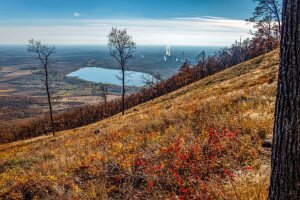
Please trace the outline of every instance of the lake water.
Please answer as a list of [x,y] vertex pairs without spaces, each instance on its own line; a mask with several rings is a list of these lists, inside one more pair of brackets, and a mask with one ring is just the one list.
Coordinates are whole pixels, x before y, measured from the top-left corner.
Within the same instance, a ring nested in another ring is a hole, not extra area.
[[[67,76],[72,77],[77,77],[84,80],[93,82],[97,83],[101,83],[112,84],[121,86],[122,84],[120,79],[121,75],[121,71],[119,70],[108,69],[97,67],[86,67],[78,70],[67,75]],[[131,86],[135,86],[140,87],[144,85],[144,84],[141,77],[144,75],[148,75],[147,74],[139,72],[126,71],[125,78],[126,85]]]

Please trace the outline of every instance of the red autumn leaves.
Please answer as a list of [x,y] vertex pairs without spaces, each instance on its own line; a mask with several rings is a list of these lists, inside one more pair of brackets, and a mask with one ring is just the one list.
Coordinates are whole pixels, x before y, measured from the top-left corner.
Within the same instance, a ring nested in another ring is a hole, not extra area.
[[[202,143],[198,142],[187,142],[187,138],[178,138],[165,147],[161,148],[158,157],[145,159],[143,158],[136,159],[134,166],[142,170],[147,176],[147,190],[151,191],[158,188],[167,190],[171,187],[175,195],[182,199],[189,199],[196,193],[203,198],[212,197],[209,186],[210,181],[214,180],[220,183],[227,178],[231,179],[235,177],[235,171],[240,169],[235,165],[230,166],[231,163],[226,163],[227,157],[234,156],[234,153],[241,144],[237,131],[232,131],[226,128],[219,129],[211,128],[208,132],[206,139]],[[243,171],[252,171],[252,166],[248,165],[243,167]]]

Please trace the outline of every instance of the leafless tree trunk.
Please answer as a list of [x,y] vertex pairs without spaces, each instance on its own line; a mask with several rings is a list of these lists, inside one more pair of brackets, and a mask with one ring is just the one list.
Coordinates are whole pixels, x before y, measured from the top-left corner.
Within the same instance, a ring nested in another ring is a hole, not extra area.
[[283,21],[281,43],[281,59],[279,73],[278,91],[276,105],[274,132],[273,140],[272,167],[269,195],[269,200],[300,200],[300,38],[300,0],[284,0],[283,11]]
[[206,56],[206,52],[203,50],[196,58],[196,59],[198,63],[196,64],[200,64],[201,62],[202,67],[204,67]]
[[129,61],[133,59],[133,54],[136,48],[136,44],[133,42],[132,37],[127,34],[127,29],[119,30],[115,28],[112,28],[112,29],[108,36],[108,46],[110,50],[110,55],[117,60],[120,66],[122,73],[122,113],[124,116],[125,108],[125,91],[126,93],[125,84],[125,73],[126,67]]
[[53,113],[51,98],[50,90],[49,85],[49,67],[55,62],[51,59],[51,55],[55,53],[55,47],[48,47],[47,45],[43,45],[40,41],[36,41],[32,39],[29,42],[28,48],[28,52],[36,53],[38,57],[37,58],[41,63],[44,69],[44,73],[37,73],[44,76],[44,82],[46,90],[49,108],[51,124],[51,130],[54,137],[55,134],[55,130],[54,126]]
[[271,21],[270,33],[274,33],[272,34],[279,39],[279,37],[281,30],[281,9],[282,5],[281,0],[254,0],[255,3],[256,1],[258,5],[256,7],[252,17],[251,18],[246,20],[247,21],[254,23],[254,27],[260,29],[264,29],[269,28],[264,25],[266,22],[268,26]]
[[160,96],[159,95],[159,84],[163,81],[163,77],[162,76],[160,73],[155,73],[153,76],[155,80],[156,90],[156,97]]
[[105,113],[107,109],[107,100],[108,90],[108,86],[106,84],[102,84],[100,85],[101,95],[104,101]]
[[53,112],[52,108],[51,97],[49,87],[49,75],[47,66],[44,66],[45,72],[46,73],[45,80],[46,78],[45,84],[47,93],[47,97],[48,101],[50,114],[51,126],[53,137],[55,134],[54,123],[53,116]]
[[269,6],[272,13],[273,13],[278,24],[278,32],[282,31],[281,30],[281,19],[280,15],[281,15],[280,9],[281,11],[280,3],[279,5],[278,0],[269,0],[270,2]]
[[124,115],[125,109],[125,95],[126,91],[125,84],[125,66],[124,62],[121,66],[122,74],[122,115]]

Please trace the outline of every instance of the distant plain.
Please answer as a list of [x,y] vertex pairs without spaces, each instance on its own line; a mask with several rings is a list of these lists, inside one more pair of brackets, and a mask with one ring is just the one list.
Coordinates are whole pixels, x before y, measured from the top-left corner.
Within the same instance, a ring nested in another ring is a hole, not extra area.
[[[47,111],[47,104],[44,97],[45,93],[44,86],[40,76],[36,74],[41,68],[38,61],[33,54],[27,53],[27,45],[2,45],[0,49],[0,106],[1,110],[0,115],[0,122],[10,120],[21,119],[35,116],[39,114]],[[109,54],[109,49],[104,45],[79,45],[75,46],[69,45],[64,46],[55,44],[56,52],[53,57],[55,63],[52,67],[51,76],[52,74],[51,83],[52,91],[54,102],[54,107],[56,111],[68,109],[75,105],[78,106],[96,104],[102,101],[98,89],[98,83],[91,82],[74,77],[68,77],[67,75],[80,69],[86,67],[99,67],[107,69],[119,69],[118,65],[115,61]],[[192,64],[196,62],[195,58],[203,49],[209,56],[222,47],[204,47],[182,46],[175,46],[171,47],[171,59],[165,60],[166,46],[162,45],[160,46],[137,46],[134,60],[130,65],[127,70],[144,73],[151,74],[159,73],[165,78],[169,77],[176,73],[185,60],[189,61]],[[109,99],[119,98],[120,93],[120,86],[112,83],[109,87]],[[131,93],[138,92],[141,87],[128,87],[126,92]]]

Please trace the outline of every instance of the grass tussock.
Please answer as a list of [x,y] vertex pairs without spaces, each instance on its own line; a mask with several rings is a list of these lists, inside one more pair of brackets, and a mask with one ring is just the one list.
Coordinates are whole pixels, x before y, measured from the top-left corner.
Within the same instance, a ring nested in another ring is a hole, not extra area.
[[97,123],[88,126],[59,133],[56,137],[47,136],[0,146],[0,197],[6,199],[29,199],[33,198],[48,199],[188,199],[266,199],[268,186],[269,162],[268,152],[261,147],[262,142],[271,135],[272,129],[278,65],[278,51],[241,64],[199,81],[174,92],[128,110],[124,116],[118,115]]

